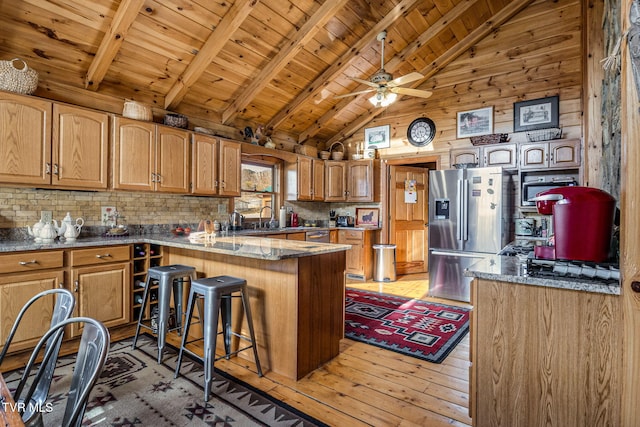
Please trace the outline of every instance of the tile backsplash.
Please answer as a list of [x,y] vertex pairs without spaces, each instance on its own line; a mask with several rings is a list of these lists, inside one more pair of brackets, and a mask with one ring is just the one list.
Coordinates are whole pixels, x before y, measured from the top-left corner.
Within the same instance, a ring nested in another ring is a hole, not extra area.
[[0,187],[0,228],[13,228],[31,226],[41,218],[41,211],[51,211],[53,218],[60,222],[68,211],[74,218],[83,217],[86,226],[102,226],[101,206],[115,206],[122,216],[122,223],[147,225],[154,224],[196,223],[202,218],[221,219],[228,217],[229,201],[225,198],[185,196],[157,193],[111,192],[92,192]]

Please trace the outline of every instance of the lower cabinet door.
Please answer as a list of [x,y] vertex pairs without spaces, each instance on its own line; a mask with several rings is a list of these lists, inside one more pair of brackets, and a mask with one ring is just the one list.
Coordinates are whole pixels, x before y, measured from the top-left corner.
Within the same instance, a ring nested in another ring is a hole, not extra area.
[[[30,298],[43,291],[60,287],[63,283],[64,273],[60,271],[50,271],[0,277],[0,346],[3,345],[9,333],[18,314]],[[48,329],[50,324],[55,302],[54,298],[46,298],[35,302],[26,313],[10,347],[10,352],[34,347]]]
[[[109,328],[115,326],[126,324],[130,321],[130,263],[116,263],[107,265],[91,266],[72,269],[72,289],[76,297],[76,310],[77,316],[93,318],[102,322]],[[82,328],[74,325],[71,336],[79,336],[82,332]]]

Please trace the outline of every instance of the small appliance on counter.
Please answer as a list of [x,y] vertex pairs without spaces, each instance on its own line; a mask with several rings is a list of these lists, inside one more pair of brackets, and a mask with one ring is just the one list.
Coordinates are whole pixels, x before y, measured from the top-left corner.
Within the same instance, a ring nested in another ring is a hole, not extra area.
[[330,210],[329,213],[329,227],[336,227],[336,214],[335,210]]
[[354,227],[354,219],[352,216],[344,215],[340,215],[336,217],[336,226],[339,227]]
[[242,230],[243,226],[244,216],[239,213],[240,212],[235,211],[230,215],[229,220],[229,228],[231,231],[235,231]]
[[537,246],[534,251],[536,258],[596,262],[605,262],[609,257],[615,211],[615,199],[609,194],[596,188],[576,186],[568,186],[540,192],[535,198],[537,208],[539,213],[545,215],[552,215],[552,228],[554,232],[551,246]]
[[298,227],[299,225],[299,218],[297,213],[292,212],[291,214],[291,218],[290,223],[291,227]]

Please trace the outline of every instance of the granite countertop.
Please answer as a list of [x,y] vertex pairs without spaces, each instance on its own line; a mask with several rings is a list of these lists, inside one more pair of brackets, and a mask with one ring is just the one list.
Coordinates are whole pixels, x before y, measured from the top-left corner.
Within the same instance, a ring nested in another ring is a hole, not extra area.
[[248,236],[243,234],[235,234],[224,237],[218,237],[210,243],[192,243],[188,237],[161,234],[138,235],[117,237],[81,237],[72,242],[59,241],[49,244],[36,243],[32,240],[14,241],[6,241],[0,242],[0,253],[39,250],[62,249],[117,245],[139,243],[147,243],[186,249],[251,258],[271,260],[278,260],[303,257],[348,250],[352,245],[311,242],[279,239],[272,239],[265,237]]
[[492,280],[538,286],[608,294],[616,295],[620,295],[621,289],[620,284],[607,284],[602,281],[581,279],[577,279],[558,277],[532,277],[527,275],[526,266],[526,262],[521,260],[516,256],[511,256],[489,255],[481,261],[474,264],[465,270],[464,275],[468,277],[475,277],[483,279]]

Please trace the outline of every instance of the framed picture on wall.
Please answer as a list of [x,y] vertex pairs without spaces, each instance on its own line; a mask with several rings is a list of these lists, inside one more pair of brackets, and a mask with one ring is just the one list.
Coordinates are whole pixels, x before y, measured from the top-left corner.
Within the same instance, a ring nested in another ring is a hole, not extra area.
[[537,99],[519,102],[514,103],[514,132],[527,131],[533,130],[559,127],[559,97],[556,96]]
[[463,138],[491,134],[493,133],[493,106],[489,107],[461,112],[457,112],[457,138]]
[[390,148],[390,125],[384,125],[371,128],[365,128],[365,145],[364,149],[371,149]]
[[378,227],[379,223],[379,208],[356,208],[356,226],[363,226]]

